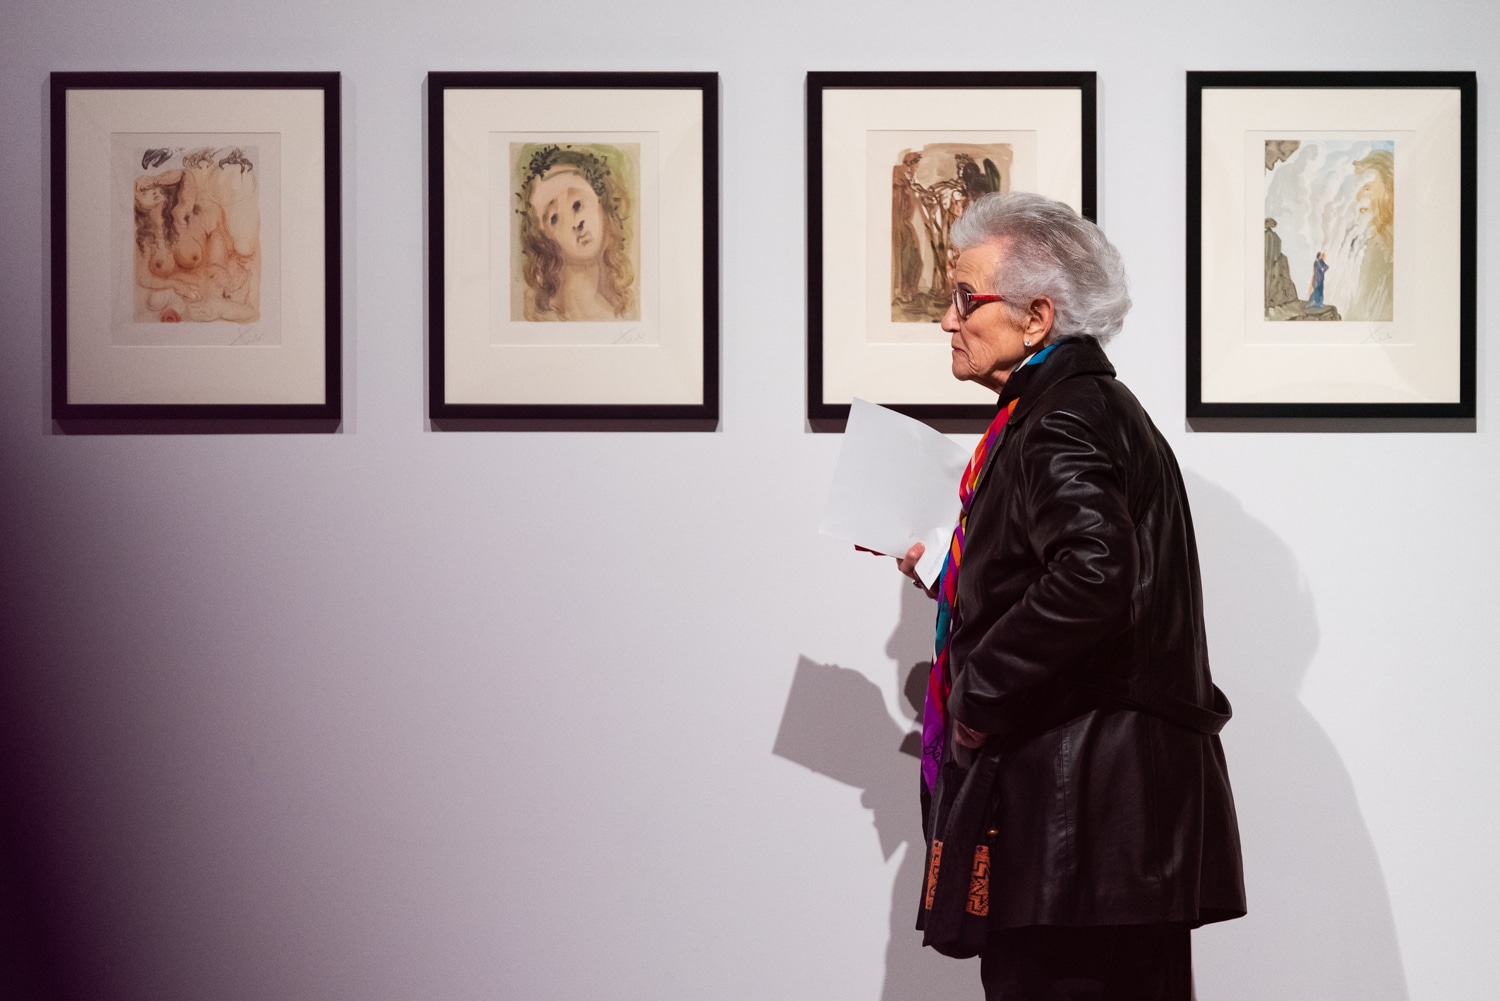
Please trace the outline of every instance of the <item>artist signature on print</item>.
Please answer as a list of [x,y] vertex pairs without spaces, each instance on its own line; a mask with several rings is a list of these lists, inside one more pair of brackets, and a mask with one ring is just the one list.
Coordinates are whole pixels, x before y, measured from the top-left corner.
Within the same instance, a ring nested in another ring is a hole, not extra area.
[[256,326],[239,333],[230,343],[230,346],[249,345],[260,343],[265,339],[265,333],[262,327]]

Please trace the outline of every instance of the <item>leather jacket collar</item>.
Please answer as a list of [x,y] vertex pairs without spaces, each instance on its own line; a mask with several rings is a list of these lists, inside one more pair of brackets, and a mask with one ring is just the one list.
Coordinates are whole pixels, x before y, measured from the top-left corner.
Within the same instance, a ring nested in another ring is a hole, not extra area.
[[1032,408],[1047,389],[1063,380],[1079,374],[1104,374],[1112,378],[1117,373],[1095,338],[1084,336],[1065,338],[1057,342],[1052,354],[1041,364],[1025,366],[1014,373],[1003,388],[997,404],[1002,407],[1019,395],[1020,401],[1011,417],[1012,421],[1022,417]]

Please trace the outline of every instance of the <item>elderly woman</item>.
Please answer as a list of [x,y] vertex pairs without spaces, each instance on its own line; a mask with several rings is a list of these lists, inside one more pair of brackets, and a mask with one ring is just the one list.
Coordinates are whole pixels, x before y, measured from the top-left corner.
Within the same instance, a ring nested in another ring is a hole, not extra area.
[[[953,375],[999,393],[998,414],[977,448],[960,488],[961,515],[936,592],[938,633],[924,721],[923,781],[930,863],[919,919],[927,943],[952,956],[980,954],[986,999],[1130,998],[1187,1001],[1191,994],[1190,928],[1245,913],[1237,823],[1218,731],[1230,709],[1210,677],[1196,549],[1186,493],[1172,452],[1135,397],[1120,383],[1100,346],[1119,330],[1130,304],[1119,254],[1096,227],[1066,206],[1038,195],[988,195],[974,202],[954,228],[953,303],[941,323],[951,337]],[[911,577],[920,543],[897,563]]]

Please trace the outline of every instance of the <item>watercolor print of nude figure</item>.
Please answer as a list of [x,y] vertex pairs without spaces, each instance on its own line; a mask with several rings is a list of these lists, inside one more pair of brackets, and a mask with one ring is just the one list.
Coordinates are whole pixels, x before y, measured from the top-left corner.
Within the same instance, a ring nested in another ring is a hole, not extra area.
[[140,173],[133,179],[134,243],[132,319],[137,322],[214,322],[253,323],[259,319],[262,270],[258,151],[253,147],[154,148],[140,151]]

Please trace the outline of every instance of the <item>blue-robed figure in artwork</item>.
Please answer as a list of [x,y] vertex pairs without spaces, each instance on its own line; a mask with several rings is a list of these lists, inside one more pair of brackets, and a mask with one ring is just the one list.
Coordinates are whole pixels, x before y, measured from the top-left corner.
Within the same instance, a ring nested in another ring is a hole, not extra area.
[[1322,307],[1324,303],[1324,278],[1329,266],[1325,260],[1323,252],[1319,252],[1313,263],[1313,274],[1309,290],[1308,307]]

